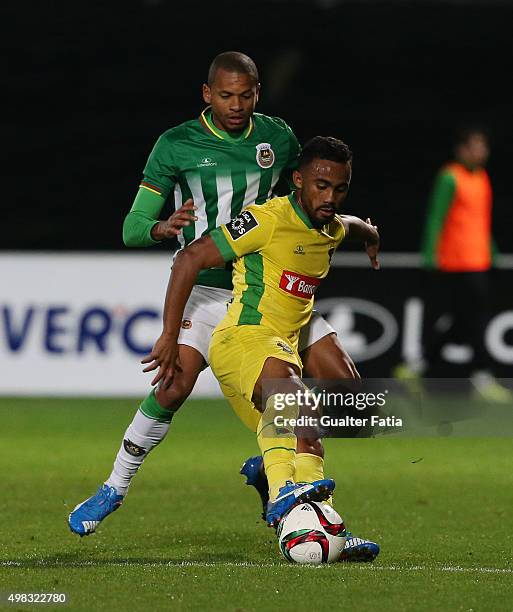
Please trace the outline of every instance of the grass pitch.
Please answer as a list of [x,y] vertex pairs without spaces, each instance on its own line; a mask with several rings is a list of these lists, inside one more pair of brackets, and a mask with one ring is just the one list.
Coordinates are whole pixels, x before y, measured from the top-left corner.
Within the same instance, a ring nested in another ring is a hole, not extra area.
[[[416,610],[512,610],[513,595],[512,442],[506,438],[484,439],[447,438],[344,440],[326,440],[326,474],[337,481],[335,504],[353,533],[379,541],[383,552],[374,564],[309,567],[290,565],[280,556],[273,533],[260,519],[257,492],[244,485],[238,470],[243,459],[257,452],[254,436],[244,428],[223,401],[189,401],[176,418],[167,438],[142,467],[122,508],[105,520],[96,534],[82,539],[70,533],[65,520],[75,504],[92,494],[109,473],[123,433],[137,405],[133,400],[1,399],[0,403],[1,479],[0,591],[4,600],[7,592],[67,592],[70,610],[128,609],[133,610]],[[32,609],[37,606],[17,605],[15,609]]]

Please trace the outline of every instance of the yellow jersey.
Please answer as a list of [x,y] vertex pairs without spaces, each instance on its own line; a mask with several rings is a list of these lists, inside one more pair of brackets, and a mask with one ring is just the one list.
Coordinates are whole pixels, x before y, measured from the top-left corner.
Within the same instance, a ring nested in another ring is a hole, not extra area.
[[300,329],[307,324],[311,316],[315,292],[321,281],[328,273],[333,252],[344,238],[345,232],[341,217],[337,215],[330,223],[319,229],[313,227],[307,215],[299,205],[294,193],[286,197],[274,198],[261,205],[249,205],[232,221],[213,230],[210,234],[225,261],[234,261],[233,283],[234,296],[226,315],[215,330],[220,330],[231,326],[252,325],[262,325],[272,329],[296,349]]

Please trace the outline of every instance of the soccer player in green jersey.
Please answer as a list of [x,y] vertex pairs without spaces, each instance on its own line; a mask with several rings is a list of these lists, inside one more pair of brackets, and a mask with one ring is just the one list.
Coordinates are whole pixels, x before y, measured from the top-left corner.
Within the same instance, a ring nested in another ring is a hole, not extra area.
[[[291,186],[291,175],[296,166],[300,148],[296,137],[284,120],[254,112],[260,90],[258,71],[253,61],[241,52],[227,52],[217,56],[210,66],[207,83],[203,85],[203,99],[208,106],[197,118],[170,129],[161,135],[149,157],[135,201],[124,222],[123,235],[126,246],[145,247],[176,236],[183,247],[237,216],[244,207],[253,203],[265,203],[283,182],[286,193]],[[84,536],[94,532],[98,524],[122,503],[132,479],[148,454],[167,434],[174,414],[190,394],[200,373],[208,364],[208,348],[212,332],[225,313],[227,304],[232,298],[231,266],[201,271],[185,310],[179,341],[179,368],[170,385],[157,387],[143,401],[126,431],[111,474],[95,495],[81,504],[71,513],[69,523],[72,531]],[[312,378],[329,379],[360,378],[354,364],[342,347],[333,328],[318,314],[314,314],[308,326],[302,330],[299,347],[306,375]],[[303,466],[304,480],[313,480],[323,461],[323,448],[320,440],[302,439],[298,444],[297,465]],[[242,472],[261,494],[264,508],[267,502],[267,484],[261,468],[262,457],[253,457],[244,464]],[[177,210],[168,220],[159,221],[160,212],[169,199]],[[351,555],[351,540],[348,540],[348,555]]]

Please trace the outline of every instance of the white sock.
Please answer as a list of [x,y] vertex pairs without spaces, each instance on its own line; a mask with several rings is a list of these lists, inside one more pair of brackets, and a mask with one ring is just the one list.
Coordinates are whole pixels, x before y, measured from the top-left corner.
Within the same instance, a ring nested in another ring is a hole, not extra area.
[[139,409],[124,434],[124,438],[115,460],[111,474],[105,482],[108,486],[114,487],[120,495],[126,495],[130,483],[150,451],[164,439],[170,427],[170,422],[163,422],[147,417]]

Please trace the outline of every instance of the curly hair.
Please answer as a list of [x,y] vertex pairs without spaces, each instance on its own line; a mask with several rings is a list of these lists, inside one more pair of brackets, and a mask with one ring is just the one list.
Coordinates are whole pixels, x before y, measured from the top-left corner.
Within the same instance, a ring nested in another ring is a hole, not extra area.
[[305,144],[299,157],[299,168],[308,164],[314,159],[323,159],[341,163],[351,163],[353,155],[347,144],[336,138],[332,137],[316,136],[310,140]]

